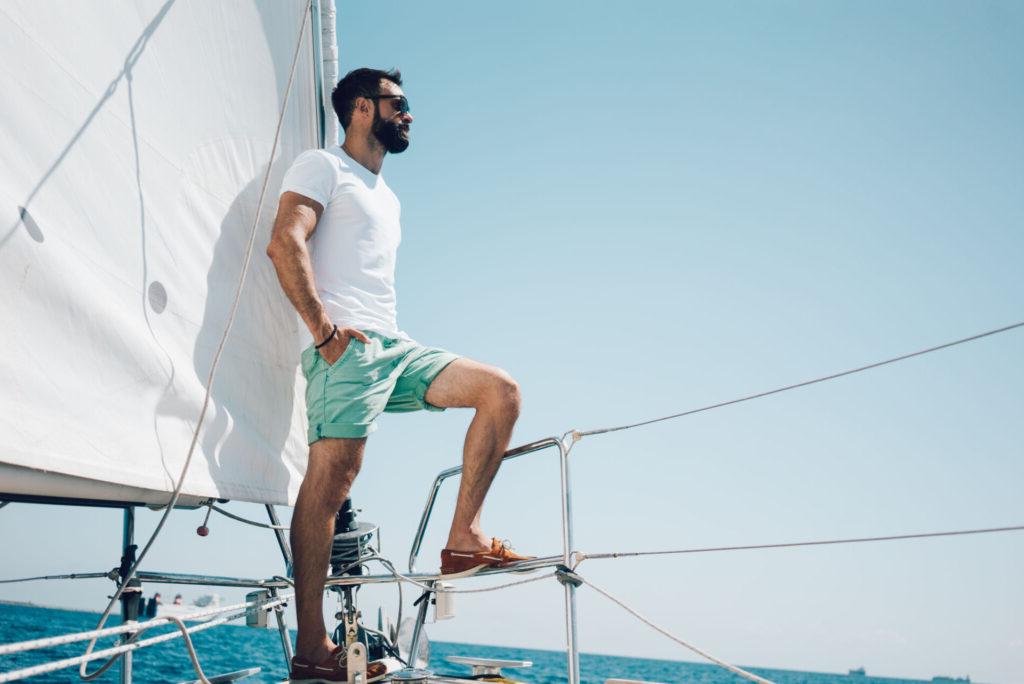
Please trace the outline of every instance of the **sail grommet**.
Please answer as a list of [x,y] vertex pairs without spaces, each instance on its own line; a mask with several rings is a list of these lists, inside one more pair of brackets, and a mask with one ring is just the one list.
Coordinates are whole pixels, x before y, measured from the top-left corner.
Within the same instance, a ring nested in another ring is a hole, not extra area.
[[38,243],[43,243],[45,239],[44,235],[36,222],[26,207],[18,206],[20,221],[31,238]]
[[147,289],[147,298],[150,306],[153,311],[158,314],[162,313],[165,309],[168,301],[168,295],[165,287],[158,281],[153,280],[149,285]]

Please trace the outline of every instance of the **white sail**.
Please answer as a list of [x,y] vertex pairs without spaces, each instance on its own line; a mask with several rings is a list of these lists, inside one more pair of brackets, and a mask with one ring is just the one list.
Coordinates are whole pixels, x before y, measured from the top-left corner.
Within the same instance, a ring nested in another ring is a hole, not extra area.
[[[5,152],[0,156],[0,322],[0,493],[147,500],[165,498],[181,472],[204,397],[206,379],[234,297],[307,4],[304,0],[214,2],[186,0],[67,3],[8,0],[0,8],[0,88],[4,94],[0,120]],[[306,28],[241,305],[212,389],[212,401],[183,490],[186,497],[215,497],[272,503],[292,503],[305,466],[305,431],[298,357],[305,335],[264,254],[283,172],[300,151],[317,146],[321,129],[315,41],[320,26],[311,17]]]

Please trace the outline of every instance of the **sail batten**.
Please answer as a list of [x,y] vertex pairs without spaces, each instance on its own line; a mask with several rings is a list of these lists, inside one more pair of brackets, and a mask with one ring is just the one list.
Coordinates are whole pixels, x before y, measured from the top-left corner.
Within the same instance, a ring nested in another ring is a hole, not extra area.
[[252,261],[237,318],[211,394],[212,402],[183,491],[184,495],[291,504],[305,468],[305,433],[298,354],[305,341],[298,321],[260,247],[268,240],[281,175],[297,154],[319,144],[319,83],[314,74],[312,28],[305,34],[277,156],[269,169],[274,134],[307,1],[209,3],[198,0],[65,5],[58,14],[32,0],[6,2],[0,20],[11,38],[0,46],[0,83],[9,97],[0,117],[11,141],[0,164],[0,273],[5,285],[0,310],[9,330],[0,342],[0,466],[0,494],[22,468],[45,476],[17,478],[20,494],[67,496],[69,478],[152,493],[170,492],[181,471],[204,396],[206,379],[234,297],[264,175],[271,174]]

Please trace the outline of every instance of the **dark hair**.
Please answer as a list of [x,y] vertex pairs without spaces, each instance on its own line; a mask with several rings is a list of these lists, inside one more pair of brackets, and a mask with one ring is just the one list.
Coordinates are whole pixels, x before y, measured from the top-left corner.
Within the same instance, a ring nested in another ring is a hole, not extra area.
[[357,97],[371,97],[379,94],[381,80],[388,80],[401,87],[402,82],[401,73],[397,68],[387,71],[369,68],[360,68],[349,72],[345,77],[340,80],[331,95],[332,106],[337,115],[343,129],[347,129],[351,121]]

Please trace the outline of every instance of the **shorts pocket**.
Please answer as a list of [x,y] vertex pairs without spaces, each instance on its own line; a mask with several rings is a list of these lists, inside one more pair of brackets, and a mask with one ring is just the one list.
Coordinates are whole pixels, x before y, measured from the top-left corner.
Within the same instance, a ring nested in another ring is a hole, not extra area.
[[315,351],[316,356],[322,360],[327,367],[329,373],[335,369],[338,368],[352,356],[356,353],[354,348],[357,344],[361,345],[364,343],[353,337],[349,341],[341,356],[332,364],[328,364],[319,353],[319,351]]

